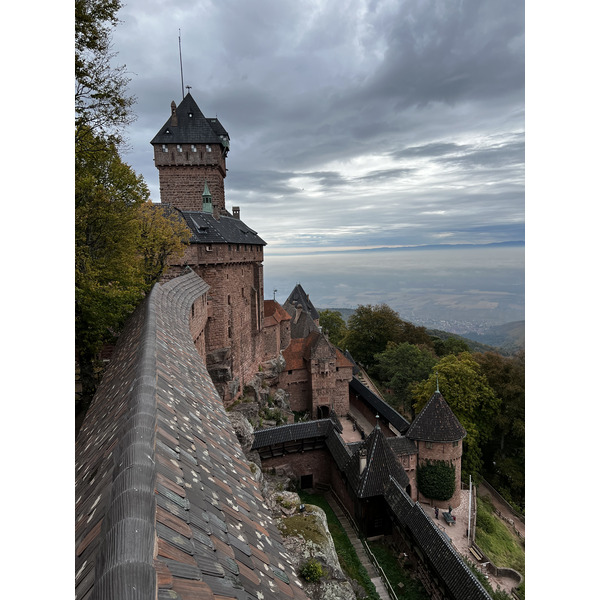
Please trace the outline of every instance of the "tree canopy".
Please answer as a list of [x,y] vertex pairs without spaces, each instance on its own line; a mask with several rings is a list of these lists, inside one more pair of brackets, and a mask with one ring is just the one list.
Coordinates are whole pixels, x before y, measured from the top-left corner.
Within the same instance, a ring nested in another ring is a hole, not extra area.
[[319,324],[322,328],[324,332],[328,335],[329,339],[334,345],[339,346],[347,332],[345,320],[340,312],[328,309],[325,309],[319,313]]
[[402,320],[396,312],[385,303],[376,305],[359,305],[355,311],[348,319],[348,330],[341,343],[343,349],[347,349],[352,354],[353,358],[368,368],[373,366],[375,355],[382,352],[386,349],[388,342],[398,343],[407,342],[414,344],[431,344],[430,339],[424,327],[418,327],[408,322]]
[[474,358],[480,365],[491,387],[501,402],[500,407],[494,416],[493,425],[493,434],[483,448],[484,466],[485,476],[501,494],[523,508],[525,497],[525,353],[522,351],[508,358],[492,352],[474,354]]
[[373,370],[374,374],[384,387],[391,391],[390,403],[393,407],[413,418],[411,388],[429,376],[437,361],[432,351],[428,347],[416,346],[407,342],[396,344],[390,343],[385,351],[375,355],[375,364]]
[[164,271],[170,256],[182,255],[191,234],[176,212],[169,212],[149,202],[149,192],[145,183],[119,155],[118,146],[123,140],[124,127],[134,119],[131,109],[135,99],[127,93],[127,79],[124,66],[116,67],[112,64],[115,54],[111,52],[111,32],[118,22],[117,13],[121,6],[121,0],[76,0],[75,7],[75,337],[82,389],[80,409],[85,409],[91,400],[97,383],[94,360],[101,347],[116,336],[126,318]]
[[113,65],[116,54],[112,50],[112,31],[118,23],[117,14],[122,5],[121,0],[75,0],[75,88],[76,136],[77,152],[92,151],[97,147],[102,151],[102,142],[109,141],[118,144],[122,142],[123,128],[135,119],[131,109],[136,99],[126,91],[130,80],[126,74],[126,65]]
[[432,373],[428,379],[414,386],[412,392],[416,414],[420,412],[435,391],[439,382],[439,388],[444,398],[460,422],[467,432],[467,437],[463,441],[462,474],[481,474],[483,466],[482,455],[482,447],[492,436],[494,416],[501,403],[490,386],[480,366],[469,352],[457,355],[449,355],[441,359],[436,366],[436,373]]

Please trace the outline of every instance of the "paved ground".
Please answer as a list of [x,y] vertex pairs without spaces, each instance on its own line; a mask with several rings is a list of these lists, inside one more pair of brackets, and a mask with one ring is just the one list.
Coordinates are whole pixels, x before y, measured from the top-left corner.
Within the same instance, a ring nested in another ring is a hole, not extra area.
[[[441,514],[442,510],[447,511],[447,505],[440,510],[439,519],[436,521],[434,508],[423,504],[421,505],[424,510],[432,519],[437,526],[449,536],[455,549],[463,556],[470,560],[473,564],[477,562],[473,555],[470,553],[467,535],[468,511],[468,504],[469,490],[461,490],[461,502],[460,506],[453,508],[452,513],[456,518],[456,525],[447,525]],[[485,567],[480,566],[479,569],[488,579],[494,589],[498,586],[505,591],[509,593],[515,585],[515,580],[505,577],[495,577],[486,571]]]

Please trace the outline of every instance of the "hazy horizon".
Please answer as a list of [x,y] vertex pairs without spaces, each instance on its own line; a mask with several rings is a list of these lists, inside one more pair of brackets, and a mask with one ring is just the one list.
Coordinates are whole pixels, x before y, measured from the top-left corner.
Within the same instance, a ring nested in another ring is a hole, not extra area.
[[315,306],[321,308],[355,308],[359,305],[385,303],[398,312],[399,316],[414,323],[448,330],[457,333],[525,319],[524,245],[515,244],[504,246],[480,246],[448,248],[402,248],[372,252],[357,251],[288,255],[270,254],[268,245],[265,250],[264,272],[265,298],[273,298],[273,290],[277,290],[276,299],[283,304],[297,282],[301,284]]

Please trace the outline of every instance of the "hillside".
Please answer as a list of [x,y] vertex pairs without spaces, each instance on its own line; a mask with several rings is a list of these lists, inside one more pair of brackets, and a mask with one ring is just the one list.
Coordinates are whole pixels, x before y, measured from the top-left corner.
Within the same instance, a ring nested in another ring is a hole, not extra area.
[[498,347],[484,344],[484,343],[456,334],[436,329],[431,329],[427,328],[426,330],[427,334],[433,337],[437,337],[443,340],[450,338],[456,338],[465,342],[468,346],[471,352],[498,352],[502,354],[506,353]]
[[[471,352],[488,352],[493,351],[508,356],[519,350],[524,348],[525,326],[525,321],[517,321],[495,326],[491,326],[485,333],[471,333],[460,335],[442,330],[431,328],[426,328],[427,334],[445,340],[452,337],[462,340],[468,345]],[[347,323],[349,318],[355,311],[350,308],[328,308],[327,310],[339,312]],[[320,312],[327,309],[319,308],[317,310]]]
[[504,354],[511,354],[521,349],[525,349],[525,321],[517,321],[490,327],[487,331],[481,334],[474,333],[470,334],[465,334],[468,336],[468,340],[496,347]]

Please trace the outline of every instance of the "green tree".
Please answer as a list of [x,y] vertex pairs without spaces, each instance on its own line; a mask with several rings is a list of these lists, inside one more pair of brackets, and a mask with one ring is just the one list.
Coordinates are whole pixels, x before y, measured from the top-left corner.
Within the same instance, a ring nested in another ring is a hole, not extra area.
[[485,475],[496,488],[507,498],[524,508],[525,492],[525,352],[521,351],[509,358],[493,352],[473,354],[474,358],[480,365],[487,378],[490,385],[501,402],[500,408],[495,415],[493,434],[483,448]]
[[75,82],[76,144],[78,153],[95,151],[97,147],[101,152],[104,141],[109,141],[118,144],[122,142],[123,128],[134,120],[131,109],[136,99],[128,94],[127,87],[130,80],[126,75],[126,66],[113,66],[113,60],[116,54],[111,51],[112,31],[118,23],[117,14],[122,5],[121,0],[75,0]]
[[445,501],[450,499],[454,494],[456,485],[455,478],[455,468],[453,464],[442,461],[427,461],[417,467],[417,484],[420,493],[431,499]]
[[466,352],[470,351],[469,347],[466,341],[460,339],[452,336],[451,336],[444,340],[440,338],[434,338],[433,345],[435,351],[438,357],[442,357],[451,354],[459,354],[462,352]]
[[96,140],[94,154],[76,152],[75,187],[75,338],[82,389],[80,411],[87,408],[97,385],[95,358],[102,346],[114,338],[125,320],[166,267],[168,255],[181,255],[189,235],[178,221],[165,217],[160,207],[153,208],[148,204],[149,192],[144,180],[122,161],[113,143]]
[[355,360],[361,363],[367,369],[373,366],[375,354],[381,353],[386,349],[388,342],[398,343],[407,342],[414,344],[431,344],[431,339],[427,334],[425,328],[416,326],[411,323],[402,320],[397,313],[386,304],[369,305],[359,305],[355,311],[348,320],[348,330],[341,343],[342,348],[349,350]]
[[482,460],[482,447],[490,438],[494,429],[494,417],[500,406],[500,401],[495,395],[479,365],[470,353],[463,353],[457,356],[452,354],[441,359],[436,366],[436,373],[432,373],[429,378],[413,387],[412,393],[415,411],[420,412],[435,391],[439,380],[439,389],[453,412],[467,432],[467,436],[463,442],[462,472],[465,476],[481,474],[483,465]]
[[347,331],[346,323],[339,311],[334,311],[326,309],[319,313],[319,323],[323,330],[329,337],[329,339],[334,345],[339,346]]
[[412,397],[410,393],[411,387],[429,376],[437,361],[429,347],[416,346],[407,342],[397,344],[389,344],[387,349],[383,352],[375,355],[375,363],[373,371],[378,380],[391,391],[390,404],[411,417],[415,417],[412,407]]
[[181,215],[178,211],[148,201],[141,204],[138,210],[139,228],[140,237],[139,250],[142,255],[145,284],[151,284],[158,280],[167,268],[170,259],[183,256],[185,248],[184,244],[188,243],[191,237],[191,232]]

